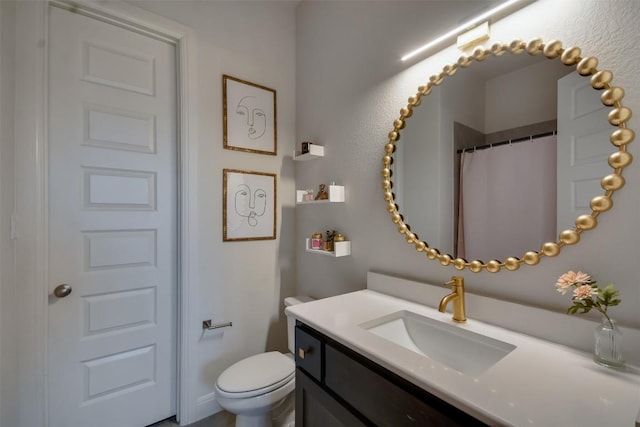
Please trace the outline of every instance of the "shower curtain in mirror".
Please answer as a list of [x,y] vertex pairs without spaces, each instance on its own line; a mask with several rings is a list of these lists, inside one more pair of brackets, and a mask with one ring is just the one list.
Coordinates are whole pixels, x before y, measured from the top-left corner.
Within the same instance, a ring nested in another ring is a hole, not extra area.
[[493,259],[503,260],[510,256],[520,257],[528,250],[539,251],[542,243],[556,240],[556,135],[550,135],[516,143],[503,145],[481,150],[465,152],[461,154],[458,224],[457,256],[471,261],[478,259],[486,262]]

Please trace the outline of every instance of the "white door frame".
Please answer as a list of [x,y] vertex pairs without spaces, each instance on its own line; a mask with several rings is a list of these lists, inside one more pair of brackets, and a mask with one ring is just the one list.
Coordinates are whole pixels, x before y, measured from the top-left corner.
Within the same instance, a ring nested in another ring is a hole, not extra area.
[[173,43],[176,47],[177,68],[178,154],[178,201],[179,205],[178,228],[178,310],[177,341],[178,345],[177,388],[177,415],[182,424],[190,423],[192,414],[190,390],[190,342],[189,325],[196,324],[189,319],[190,293],[191,284],[197,282],[195,264],[193,257],[197,232],[196,185],[196,159],[195,84],[195,38],[189,28],[125,3],[60,0],[24,0],[18,2],[16,13],[15,166],[16,194],[15,206],[17,219],[16,244],[16,323],[20,361],[17,374],[19,385],[17,397],[19,403],[17,411],[21,426],[48,427],[48,400],[47,391],[48,365],[47,331],[48,313],[48,237],[47,95],[48,7],[54,5]]

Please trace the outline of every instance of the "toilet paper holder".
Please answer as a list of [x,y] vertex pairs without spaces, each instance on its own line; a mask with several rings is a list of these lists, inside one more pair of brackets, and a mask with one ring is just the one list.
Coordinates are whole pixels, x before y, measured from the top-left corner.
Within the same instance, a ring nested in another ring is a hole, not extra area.
[[202,323],[202,329],[205,330],[211,330],[223,328],[232,326],[232,322],[226,322],[214,324],[213,325],[211,319],[207,319],[209,320],[204,320]]

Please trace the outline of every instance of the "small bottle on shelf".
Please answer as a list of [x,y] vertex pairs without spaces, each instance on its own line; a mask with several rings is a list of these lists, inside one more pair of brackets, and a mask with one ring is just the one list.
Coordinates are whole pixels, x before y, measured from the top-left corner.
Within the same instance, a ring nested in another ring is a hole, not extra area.
[[311,237],[311,249],[318,250],[322,250],[323,248],[323,237],[321,233],[314,233]]

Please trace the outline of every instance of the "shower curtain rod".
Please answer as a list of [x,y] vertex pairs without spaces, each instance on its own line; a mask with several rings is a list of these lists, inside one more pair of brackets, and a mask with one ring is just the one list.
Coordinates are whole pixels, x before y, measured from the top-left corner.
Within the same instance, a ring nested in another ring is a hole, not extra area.
[[481,150],[491,148],[498,146],[528,141],[538,138],[553,135],[555,135],[557,131],[555,129],[554,131],[546,132],[527,136],[499,142],[481,145],[457,150],[457,154],[460,154],[464,152]]

